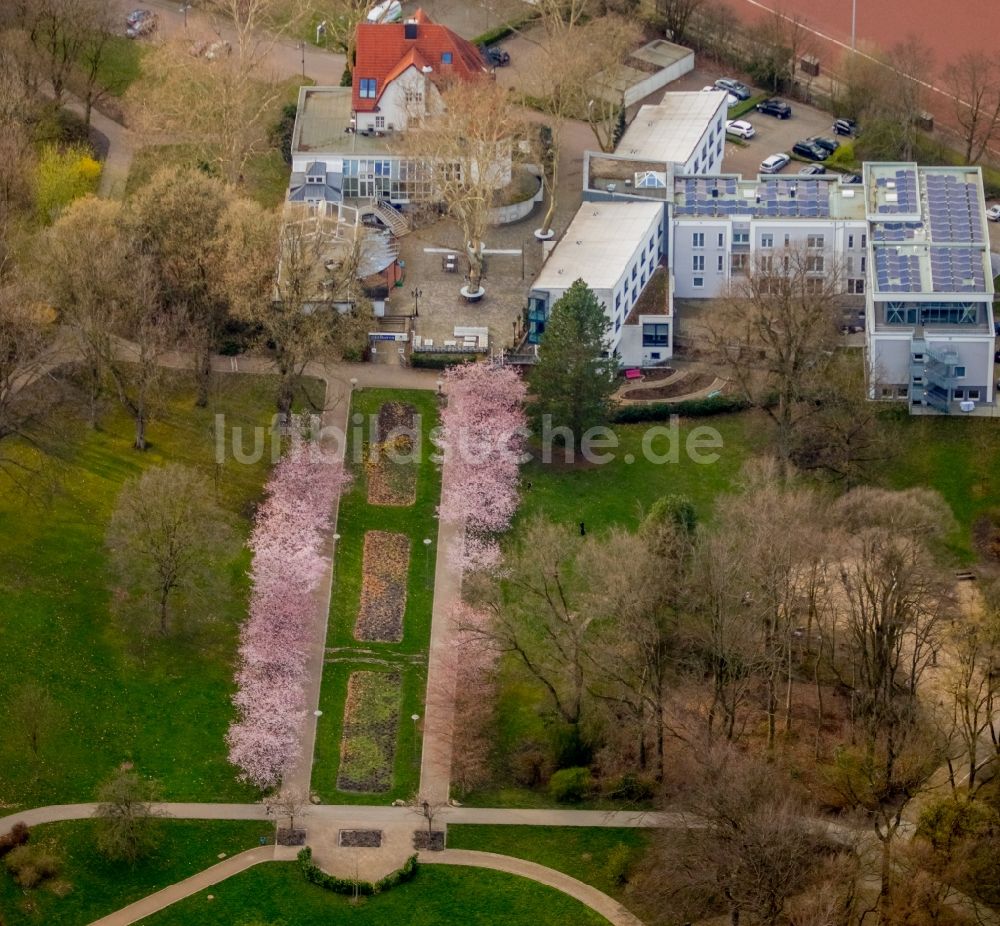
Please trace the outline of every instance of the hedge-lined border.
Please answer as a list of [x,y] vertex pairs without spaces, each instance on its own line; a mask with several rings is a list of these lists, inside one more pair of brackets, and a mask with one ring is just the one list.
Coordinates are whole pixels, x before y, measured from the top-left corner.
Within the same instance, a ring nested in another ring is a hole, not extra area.
[[312,849],[307,846],[298,853],[298,861],[303,875],[308,882],[338,894],[349,895],[373,896],[410,881],[415,877],[419,866],[416,854],[410,856],[401,868],[374,882],[341,878],[336,877],[325,872],[312,862]]
[[621,406],[615,409],[610,416],[613,423],[623,424],[665,420],[674,415],[685,417],[706,417],[745,411],[750,407],[750,403],[740,397],[732,396],[716,396],[672,402],[654,402]]

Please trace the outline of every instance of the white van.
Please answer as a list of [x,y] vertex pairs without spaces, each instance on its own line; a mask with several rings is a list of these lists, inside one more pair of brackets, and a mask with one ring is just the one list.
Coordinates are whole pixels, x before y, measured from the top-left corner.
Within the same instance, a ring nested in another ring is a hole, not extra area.
[[379,24],[399,22],[402,18],[402,9],[400,0],[385,0],[372,8],[367,17],[368,24]]

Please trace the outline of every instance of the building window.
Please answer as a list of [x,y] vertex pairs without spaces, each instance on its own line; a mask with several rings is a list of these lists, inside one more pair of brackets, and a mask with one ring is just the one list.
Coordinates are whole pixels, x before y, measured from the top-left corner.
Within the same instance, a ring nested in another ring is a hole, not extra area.
[[385,129],[385,116],[375,116],[375,129]]
[[892,387],[887,386],[883,386],[881,389],[881,397],[884,399],[890,399],[894,397],[894,391]]
[[853,256],[848,256],[846,259],[845,268],[848,275],[853,274],[854,270],[854,260]]
[[773,234],[762,234],[760,239],[761,243],[761,247],[765,249],[769,249],[773,248]]
[[441,62],[444,64],[451,64],[453,60],[453,53],[449,51],[442,53],[441,58]]
[[622,295],[620,292],[615,295],[615,306],[616,310],[620,310],[621,304]]
[[360,97],[363,99],[375,99],[377,83],[376,79],[368,78],[361,78],[360,83]]
[[702,288],[704,285],[704,281],[703,277],[694,277],[692,283],[693,281],[693,287],[698,288]]
[[731,255],[731,267],[734,272],[745,272],[748,265],[748,255],[745,253],[735,253]]
[[615,325],[615,329],[614,329],[616,333],[621,329],[622,324],[622,320],[620,318],[616,320]]
[[721,273],[724,269],[724,255],[718,255],[717,262],[717,270]]
[[667,347],[669,339],[669,324],[665,323],[647,323],[642,326],[643,347]]
[[958,364],[955,368],[955,372],[954,374],[956,378],[964,378],[966,375],[966,367]]
[[865,248],[867,244],[867,234],[862,232],[861,237],[861,248]]
[[704,233],[700,232],[697,232],[692,234],[692,243],[693,247],[698,248],[704,247],[705,239]]
[[858,295],[864,294],[865,290],[865,280],[862,278],[848,279],[848,293]]
[[848,238],[848,246],[849,250],[854,248],[854,235],[849,233]]
[[819,256],[811,256],[807,258],[807,271],[812,272],[824,272],[825,259],[821,254]]
[[963,400],[965,397],[965,389],[955,389],[954,391],[953,398],[956,400]]
[[897,397],[903,399],[907,398],[908,394],[908,387],[904,385],[897,387]]
[[785,233],[784,238],[784,246],[786,249],[790,247],[790,235]]
[[758,264],[761,272],[767,274],[771,273],[773,270],[773,256],[767,255],[759,258]]
[[807,238],[807,247],[811,249],[823,249],[825,242],[825,235],[809,235]]
[[653,360],[657,360],[661,359],[661,353],[657,351],[658,352],[651,352],[649,357]]
[[693,258],[693,271],[704,271],[705,267],[705,259],[703,255],[694,255]]
[[718,235],[718,245],[720,248],[724,246],[724,234],[725,233],[721,232]]
[[733,244],[736,245],[745,245],[749,244],[749,231],[743,230],[739,231],[734,231],[732,236]]
[[979,389],[972,389],[970,388],[967,392],[967,396],[969,400],[979,401],[981,393]]
[[633,281],[636,279],[637,273],[637,265],[633,265],[631,269],[631,278]]
[[860,261],[860,272],[865,274],[866,270],[866,256],[862,254]]
[[410,88],[406,88],[404,92],[405,103],[423,103],[423,95],[421,90]]

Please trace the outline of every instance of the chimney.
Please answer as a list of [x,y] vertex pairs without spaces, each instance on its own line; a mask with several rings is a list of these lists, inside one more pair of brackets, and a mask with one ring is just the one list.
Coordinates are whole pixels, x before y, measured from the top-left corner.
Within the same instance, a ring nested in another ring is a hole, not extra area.
[[407,40],[416,40],[418,36],[418,24],[416,20],[410,19],[405,22],[404,27],[404,38]]

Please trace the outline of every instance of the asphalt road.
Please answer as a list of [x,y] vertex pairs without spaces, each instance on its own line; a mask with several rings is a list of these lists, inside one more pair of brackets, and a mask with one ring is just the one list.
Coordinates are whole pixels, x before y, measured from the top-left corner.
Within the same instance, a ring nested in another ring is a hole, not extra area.
[[[214,40],[219,38],[235,42],[234,31],[218,19],[192,7],[185,16],[179,2],[167,2],[158,0],[114,0],[115,6],[121,13],[123,34],[125,29],[125,17],[130,10],[137,8],[153,9],[158,15],[158,29],[150,36],[135,40],[150,43],[181,37],[188,39],[192,42]],[[305,75],[319,85],[339,85],[345,63],[344,56],[320,49],[308,43],[303,44],[294,37],[279,36],[274,38],[263,60],[263,66],[281,80]]]

